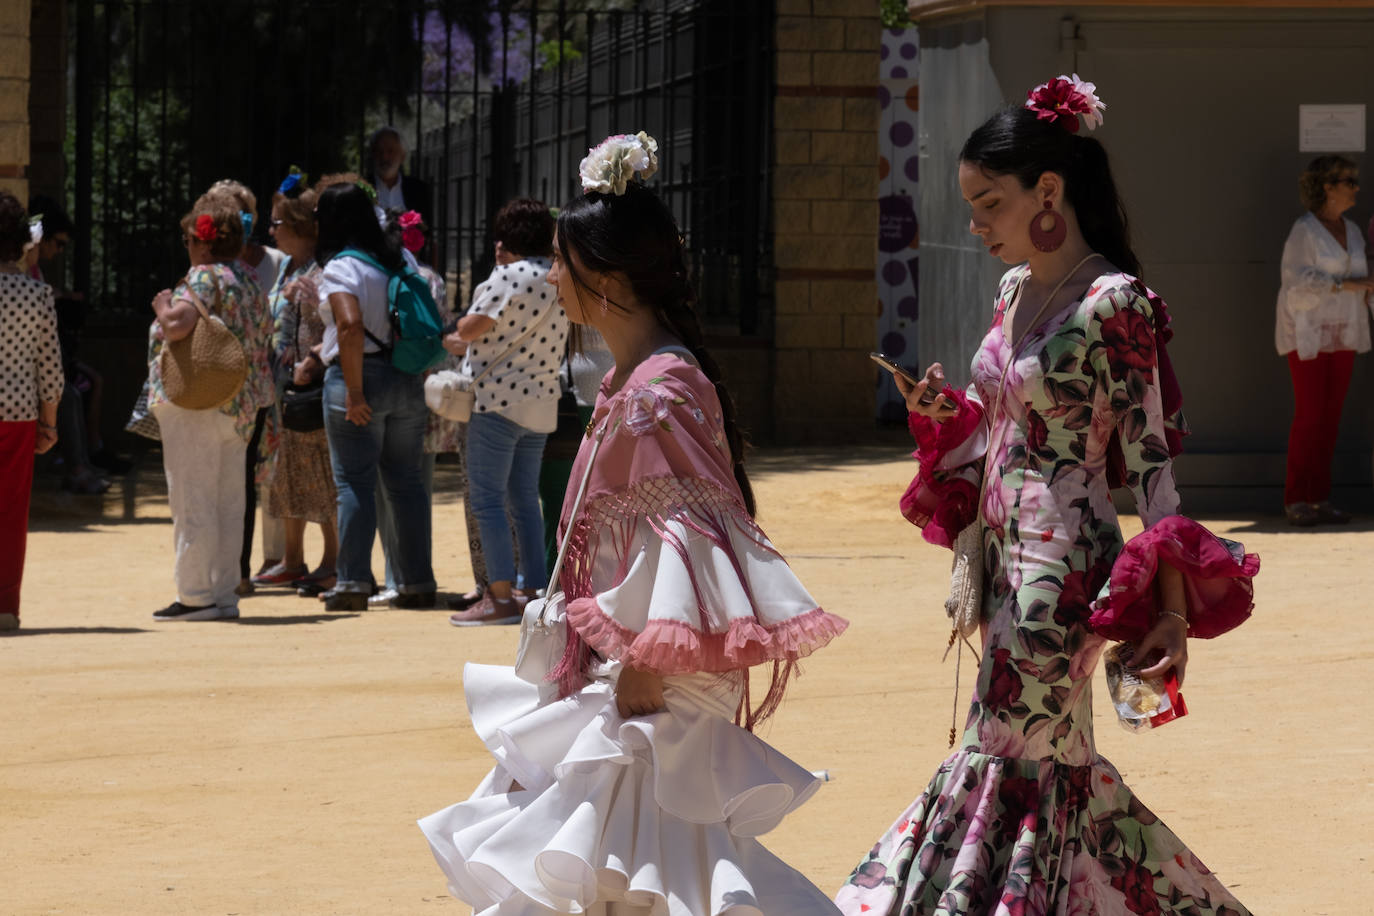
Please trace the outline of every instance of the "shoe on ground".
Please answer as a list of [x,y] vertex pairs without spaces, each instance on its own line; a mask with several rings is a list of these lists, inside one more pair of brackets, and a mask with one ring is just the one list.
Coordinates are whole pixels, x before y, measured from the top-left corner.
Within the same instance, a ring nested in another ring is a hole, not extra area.
[[1328,502],[1324,501],[1315,505],[1318,521],[1322,524],[1332,524],[1341,525],[1351,523],[1352,515],[1345,511],[1334,507]]
[[475,588],[467,592],[459,595],[450,596],[446,601],[447,606],[450,610],[457,611],[466,610],[481,601],[484,594],[484,590],[480,588]]
[[245,597],[254,594],[255,590],[255,585],[251,579],[242,579],[238,585],[234,589],[236,595],[240,597]]
[[309,573],[308,567],[303,564],[301,566],[288,568],[279,563],[271,568],[252,577],[251,581],[254,586],[269,587],[287,585],[299,578]]
[[394,609],[429,609],[434,607],[436,603],[436,593],[432,591],[424,592],[400,593],[390,599],[389,606]]
[[382,590],[374,594],[367,599],[367,605],[370,607],[384,607],[389,606],[390,602],[398,596],[397,590],[393,588],[383,588]]
[[476,604],[466,610],[451,614],[449,620],[451,625],[463,627],[472,626],[505,625],[518,624],[522,619],[524,602],[514,596],[502,599],[487,594]]
[[0,613],[0,631],[13,631],[19,629],[20,624],[18,615],[11,613]]
[[331,590],[332,594],[324,600],[325,611],[365,611],[368,607],[368,596],[360,592],[346,592]]
[[1313,527],[1319,523],[1320,517],[1317,507],[1310,503],[1294,503],[1285,506],[1285,515],[1289,524],[1295,527]]
[[105,493],[110,487],[112,483],[89,470],[73,475],[64,482],[64,487],[74,493],[86,495],[97,495]]
[[214,605],[198,606],[185,605],[178,601],[174,601],[171,605],[154,613],[152,618],[159,621],[204,621],[226,619],[238,619],[240,610],[235,606],[218,606]]

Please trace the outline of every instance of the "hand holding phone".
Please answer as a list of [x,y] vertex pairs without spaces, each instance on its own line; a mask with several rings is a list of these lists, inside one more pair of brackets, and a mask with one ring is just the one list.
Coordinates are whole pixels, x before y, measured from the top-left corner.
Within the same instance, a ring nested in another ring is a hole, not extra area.
[[[923,379],[917,377],[897,364],[892,358],[878,352],[872,352],[869,357],[892,374],[900,392],[909,403],[909,391],[925,383],[925,387],[916,403],[921,408],[935,408],[935,412],[957,410],[958,405],[949,398],[941,395],[944,385],[943,370],[939,363],[932,364]],[[926,411],[912,407],[915,412],[926,413]],[[942,419],[932,414],[933,418]]]

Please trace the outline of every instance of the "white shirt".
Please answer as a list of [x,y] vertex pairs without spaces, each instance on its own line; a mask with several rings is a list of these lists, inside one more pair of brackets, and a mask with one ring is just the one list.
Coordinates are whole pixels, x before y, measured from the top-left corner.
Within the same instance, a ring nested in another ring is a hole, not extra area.
[[1275,339],[1280,356],[1296,350],[1300,359],[1311,360],[1320,353],[1347,350],[1363,353],[1371,349],[1371,340],[1363,290],[1332,291],[1337,280],[1368,276],[1364,240],[1357,226],[1349,219],[1342,219],[1346,232],[1346,246],[1342,246],[1311,212],[1296,220],[1283,249],[1281,286],[1278,294]]
[[[569,325],[552,288],[545,281],[551,263],[546,258],[529,258],[496,267],[486,281],[478,286],[467,314],[488,316],[496,322],[486,335],[470,343],[463,368],[476,379],[476,412],[496,412],[536,433],[550,433],[557,427],[558,377]],[[508,356],[502,357],[522,334],[546,315],[535,331]]]
[[377,205],[384,210],[398,209],[407,210],[403,195],[403,183],[401,174],[398,171],[394,187],[387,187],[385,180],[378,176],[375,188],[377,195]]
[[263,247],[264,255],[256,266],[250,266],[262,291],[267,292],[274,288],[283,263],[288,259],[285,253],[275,247]]
[[[333,257],[324,268],[319,285],[319,313],[324,325],[321,358],[327,364],[332,364],[339,353],[337,327],[328,298],[331,293],[347,293],[355,296],[359,302],[365,328],[380,341],[389,344],[392,334],[388,309],[388,275],[367,263],[352,257]],[[371,339],[365,337],[363,347],[364,354],[380,352],[381,348]],[[402,253],[412,268],[417,266],[409,252]]]

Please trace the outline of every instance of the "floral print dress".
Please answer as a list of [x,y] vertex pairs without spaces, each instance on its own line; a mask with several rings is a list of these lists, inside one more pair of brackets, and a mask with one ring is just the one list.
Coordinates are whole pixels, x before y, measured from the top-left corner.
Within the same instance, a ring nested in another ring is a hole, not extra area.
[[1025,266],[1010,270],[1001,284],[994,323],[972,364],[976,401],[956,392],[961,411],[941,427],[912,415],[922,470],[903,504],[909,518],[924,526],[926,539],[946,543],[973,515],[956,516],[977,499],[985,452],[996,472],[987,483],[981,504],[985,526],[985,619],[989,620],[975,692],[959,749],[940,766],[929,786],[871,850],[836,897],[845,914],[919,916],[965,914],[1243,914],[1247,912],[1180,839],[1137,799],[1092,742],[1091,678],[1106,641],[1090,627],[1094,601],[1108,584],[1123,543],[1110,495],[1109,476],[1131,487],[1147,528],[1175,514],[1179,502],[1170,457],[1182,427],[1182,414],[1167,412],[1156,366],[1156,340],[1163,304],[1131,276],[1113,273],[1100,276],[1077,303],[1035,329],[1019,344],[998,406],[998,386],[1012,353],[1001,322],[1027,272]]

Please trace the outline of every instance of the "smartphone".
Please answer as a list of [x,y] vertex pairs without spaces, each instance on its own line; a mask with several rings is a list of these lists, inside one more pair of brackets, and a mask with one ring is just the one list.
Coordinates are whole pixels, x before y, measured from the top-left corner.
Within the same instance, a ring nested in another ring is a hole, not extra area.
[[[870,358],[880,366],[895,375],[900,375],[912,385],[919,384],[922,380],[900,366],[891,357],[879,352],[870,352]],[[928,387],[920,399],[920,404],[927,405],[934,403],[940,393],[933,387]],[[957,404],[945,396],[941,405],[951,409],[957,408]]]

